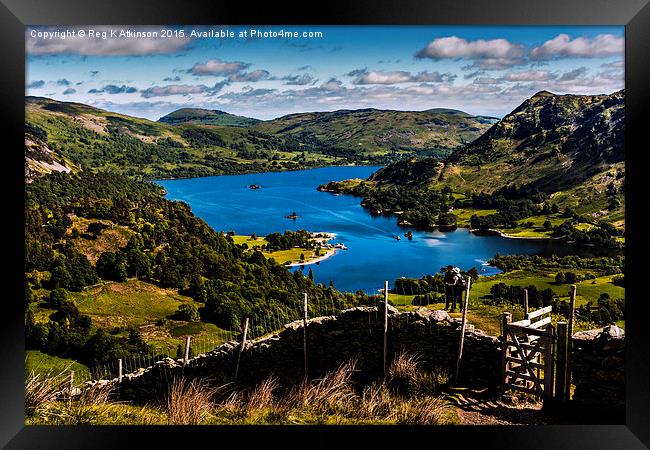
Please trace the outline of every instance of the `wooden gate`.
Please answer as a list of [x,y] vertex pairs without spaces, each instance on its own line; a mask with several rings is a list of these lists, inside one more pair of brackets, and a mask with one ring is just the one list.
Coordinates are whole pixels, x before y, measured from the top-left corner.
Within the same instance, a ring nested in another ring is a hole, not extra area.
[[551,316],[552,306],[548,306],[529,313],[525,313],[523,321],[511,322],[511,313],[504,313],[503,322],[502,376],[503,384],[503,392],[510,389],[532,394],[547,401],[553,398],[554,374],[554,347],[556,339],[555,329],[551,323]]

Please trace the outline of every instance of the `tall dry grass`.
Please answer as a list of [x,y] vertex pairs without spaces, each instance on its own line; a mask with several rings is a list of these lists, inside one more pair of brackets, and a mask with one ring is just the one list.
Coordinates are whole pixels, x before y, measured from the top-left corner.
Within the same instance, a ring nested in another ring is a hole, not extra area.
[[25,383],[25,412],[27,417],[32,417],[44,413],[48,408],[56,399],[57,392],[61,391],[64,378],[63,373],[53,376],[44,376],[32,370]]
[[214,406],[215,398],[227,390],[228,386],[213,387],[205,380],[194,379],[190,381],[184,378],[174,378],[169,386],[166,407],[166,411],[168,419],[168,423],[172,425],[194,425],[202,423],[211,416],[211,412]]

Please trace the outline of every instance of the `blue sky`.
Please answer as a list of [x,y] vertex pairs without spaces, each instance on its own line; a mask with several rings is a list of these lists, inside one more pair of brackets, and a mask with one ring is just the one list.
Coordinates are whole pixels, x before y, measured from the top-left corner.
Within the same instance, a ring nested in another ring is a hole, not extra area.
[[[546,90],[556,93],[597,94],[614,92],[624,87],[624,27],[387,26],[212,26],[135,27],[113,26],[77,26],[73,27],[26,27],[27,65],[26,94],[84,103],[117,112],[155,120],[181,106],[217,109],[245,116],[268,119],[295,112],[366,108],[417,110],[443,107],[459,109],[470,113],[502,117],[537,91]],[[251,36],[250,30],[297,32],[299,37]],[[235,35],[224,38],[192,36],[192,30],[199,32],[224,30]],[[157,36],[119,37],[120,30],[157,33]],[[75,36],[62,39],[56,32],[75,31]],[[320,32],[322,36],[302,37],[302,32]],[[162,29],[171,30],[171,36],[163,37]],[[89,38],[90,31],[100,34],[98,38]]]

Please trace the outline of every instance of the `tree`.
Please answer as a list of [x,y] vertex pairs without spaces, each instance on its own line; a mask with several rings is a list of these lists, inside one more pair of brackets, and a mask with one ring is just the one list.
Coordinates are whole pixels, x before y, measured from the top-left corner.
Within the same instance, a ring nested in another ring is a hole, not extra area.
[[96,270],[100,277],[107,280],[122,282],[127,280],[126,258],[125,258],[123,253],[105,252],[100,255],[100,256],[96,264]]
[[62,262],[57,262],[51,273],[50,282],[52,288],[68,288],[72,283],[72,278],[64,263]]
[[151,275],[151,261],[148,255],[139,249],[135,248],[127,250],[126,256],[127,262],[127,274],[141,279],[148,279]]
[[546,220],[545,222],[544,220],[543,226],[545,230],[550,231],[553,229],[553,225],[551,221],[550,220]]
[[570,284],[572,284],[576,282],[577,281],[577,277],[575,273],[573,272],[565,272],[564,275],[565,283]]
[[195,305],[186,303],[179,306],[177,312],[176,316],[181,320],[192,322],[197,322],[201,319],[197,308]]
[[62,288],[54,288],[50,293],[49,299],[48,303],[52,309],[59,309],[68,298],[68,295],[66,290]]
[[558,284],[562,284],[565,282],[565,278],[563,273],[562,272],[558,272],[555,277],[555,282]]

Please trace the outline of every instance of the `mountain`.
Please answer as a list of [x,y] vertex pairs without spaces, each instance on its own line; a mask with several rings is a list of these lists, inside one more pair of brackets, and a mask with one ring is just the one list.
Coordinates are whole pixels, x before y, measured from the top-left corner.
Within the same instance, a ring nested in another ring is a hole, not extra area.
[[263,132],[283,136],[291,136],[302,142],[312,143],[327,148],[337,149],[340,154],[353,154],[361,149],[370,154],[385,154],[393,152],[404,154],[424,154],[447,155],[454,149],[475,139],[488,129],[498,119],[481,116],[473,116],[461,111],[446,109],[434,109],[423,111],[404,111],[369,109],[341,110],[330,112],[315,112],[292,114],[268,121],[258,123],[253,128]]
[[538,191],[548,194],[551,201],[561,207],[570,207],[581,213],[607,218],[620,226],[624,220],[624,89],[609,95],[556,95],[546,91],[541,91],[525,101],[509,114],[494,124],[481,136],[452,154],[445,160],[432,158],[404,160],[388,166],[372,175],[368,180],[375,185],[411,186],[415,188],[440,188],[447,186],[455,192],[492,192],[514,186],[531,193]]
[[160,118],[158,122],[164,123],[172,125],[177,125],[189,123],[194,124],[215,125],[242,127],[247,127],[257,123],[261,120],[232,114],[218,110],[212,110],[196,108],[181,108]]
[[26,178],[30,179],[41,174],[59,170],[109,169],[150,179],[206,176],[228,174],[299,169],[342,164],[385,164],[413,154],[445,156],[462,144],[476,138],[496,120],[454,110],[434,110],[418,112],[368,110],[352,110],[318,113],[293,114],[269,121],[260,121],[219,111],[186,108],[178,110],[156,121],[128,116],[77,103],[63,102],[41,97],[26,97]]

